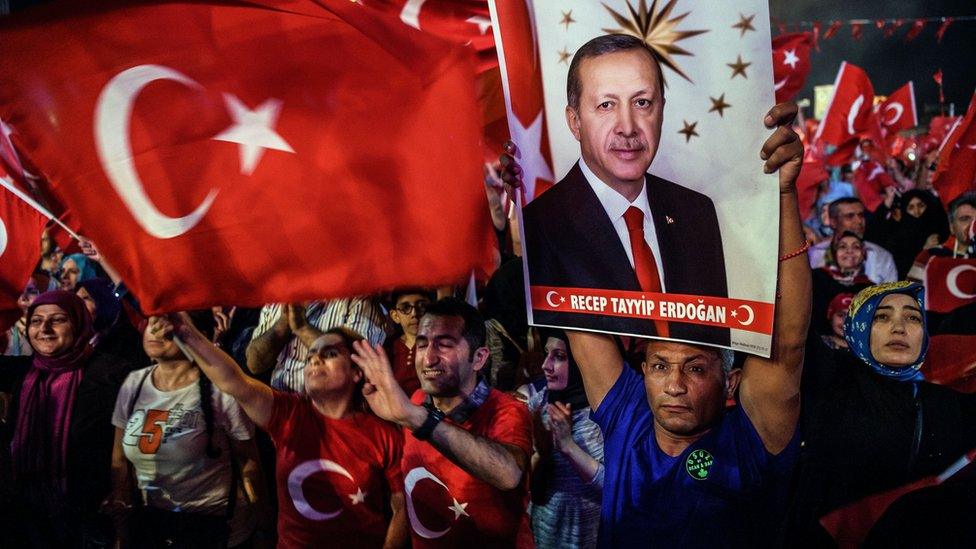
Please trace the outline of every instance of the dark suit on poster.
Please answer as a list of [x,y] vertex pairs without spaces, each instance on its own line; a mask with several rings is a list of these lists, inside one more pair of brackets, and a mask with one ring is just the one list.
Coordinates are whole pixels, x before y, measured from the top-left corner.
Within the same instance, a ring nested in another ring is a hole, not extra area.
[[[638,279],[609,217],[577,163],[564,179],[531,202],[523,211],[529,278],[531,285],[641,291]],[[706,195],[649,174],[646,178],[647,194],[661,255],[664,287],[667,293],[728,297],[726,274],[721,236],[714,205]],[[534,310],[535,323],[622,333],[652,335],[656,334],[652,321],[619,317]],[[727,346],[730,342],[730,329],[669,321],[670,338]]]

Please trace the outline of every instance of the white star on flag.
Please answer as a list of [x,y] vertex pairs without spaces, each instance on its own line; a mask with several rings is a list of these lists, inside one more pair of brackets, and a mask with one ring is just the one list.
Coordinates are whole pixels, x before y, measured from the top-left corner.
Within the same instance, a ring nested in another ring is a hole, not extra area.
[[465,510],[468,504],[469,503],[461,503],[456,499],[453,498],[453,505],[448,508],[453,511],[455,515],[455,520],[459,519],[462,515],[466,516],[470,516]]
[[486,33],[487,29],[491,27],[491,20],[483,16],[476,15],[466,19],[466,22],[475,24],[479,27],[480,34],[484,35]]
[[796,50],[795,48],[792,50],[786,50],[784,53],[784,58],[783,65],[789,65],[795,71],[796,65],[800,60],[796,54]]
[[365,501],[366,494],[361,488],[357,488],[357,493],[348,495],[353,505],[359,504]]
[[292,148],[273,128],[277,120],[281,107],[281,101],[273,98],[267,100],[253,110],[249,109],[241,100],[232,94],[224,94],[224,100],[235,123],[211,139],[240,144],[241,174],[251,175],[262,157],[265,149],[271,149],[294,153]]
[[526,129],[521,123],[516,116],[509,116],[509,120],[515,122],[510,127],[512,139],[518,147],[520,165],[522,169],[523,180],[527,196],[531,198],[535,192],[535,183],[537,179],[551,181],[555,181],[552,171],[541,152],[543,111],[539,111],[532,123]]

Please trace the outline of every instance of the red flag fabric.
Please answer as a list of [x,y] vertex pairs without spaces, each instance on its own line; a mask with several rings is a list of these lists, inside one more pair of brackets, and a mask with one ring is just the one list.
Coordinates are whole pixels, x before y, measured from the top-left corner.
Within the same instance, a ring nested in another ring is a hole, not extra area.
[[960,116],[935,116],[930,119],[929,126],[928,135],[932,137],[940,145],[946,138],[950,130],[958,120],[962,120]]
[[479,116],[474,97],[474,73],[471,53],[351,2],[337,0],[329,2],[192,3],[126,6],[124,2],[38,9],[3,19],[0,115],[15,128],[14,142],[44,170],[56,195],[76,213],[82,229],[135,293],[147,314],[230,303],[244,306],[366,294],[401,285],[437,285],[465,280],[473,268],[490,269],[493,238],[482,178]]
[[[47,219],[5,187],[0,184],[0,332],[5,332],[21,315],[17,302],[40,257],[40,238]],[[0,166],[0,176],[7,185],[14,185],[5,170]]]
[[495,7],[501,35],[497,45],[505,90],[510,99],[507,103],[509,128],[512,138],[519,150],[517,157],[523,170],[523,180],[526,202],[539,195],[555,183],[552,165],[545,112],[541,68],[538,49],[534,35],[531,7],[526,0],[496,0]]
[[816,155],[814,147],[808,145],[805,149],[802,167],[796,183],[798,207],[801,215],[801,219],[807,219],[811,214],[816,199],[819,184],[829,178],[829,174],[825,168],[824,161]]
[[774,85],[776,101],[779,103],[791,100],[802,89],[805,84],[811,68],[810,59],[810,52],[813,45],[813,35],[809,32],[779,35],[772,40],[773,57]]
[[968,334],[931,335],[927,356],[921,370],[927,381],[949,387],[957,391],[967,393],[976,393],[976,335]]
[[477,55],[477,95],[482,114],[486,161],[496,161],[503,150],[502,146],[509,136],[498,63],[487,0],[428,0],[424,1],[410,0],[361,0],[361,4],[397,18],[404,24],[474,50]]
[[887,172],[883,164],[874,160],[862,161],[853,175],[853,185],[860,199],[868,211],[874,212],[883,201],[884,188],[895,186],[895,181]]
[[945,104],[943,85],[943,73],[940,67],[932,76],[933,79],[937,84],[939,88],[939,98],[940,104]]
[[891,138],[901,131],[910,129],[918,125],[917,114],[914,92],[913,82],[909,82],[890,94],[886,100],[879,105],[877,110],[881,126],[887,138]]
[[840,28],[842,24],[840,20],[834,20],[828,28],[823,35],[823,39],[826,41],[832,38]]
[[959,307],[976,302],[976,259],[965,259],[942,257],[932,257],[926,267],[926,310],[942,313],[948,313]]
[[823,119],[819,126],[815,140],[825,145],[831,145],[844,153],[843,155],[831,154],[829,164],[835,165],[849,161],[855,145],[862,138],[870,139],[876,143],[883,143],[879,124],[873,109],[874,89],[867,74],[860,68],[847,62],[842,62],[834,86],[834,92]]
[[851,23],[851,34],[854,41],[861,40],[863,28],[863,23]]
[[952,17],[946,17],[943,21],[939,28],[936,32],[937,44],[938,42],[940,45],[945,33],[954,20]]
[[965,117],[955,125],[943,143],[938,154],[937,168],[933,178],[933,186],[938,191],[940,199],[946,205],[962,193],[976,188],[976,93],[974,93]]
[[925,25],[925,20],[921,19],[916,19],[909,30],[906,34],[905,39],[906,42],[910,42],[917,38],[922,31]]

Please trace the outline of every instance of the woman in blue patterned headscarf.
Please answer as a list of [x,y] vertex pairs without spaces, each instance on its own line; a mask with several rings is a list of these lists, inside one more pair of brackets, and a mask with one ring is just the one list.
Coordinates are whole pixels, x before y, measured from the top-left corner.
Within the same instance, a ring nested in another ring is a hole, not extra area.
[[845,324],[845,337],[852,352],[878,374],[899,381],[920,381],[924,379],[920,371],[925,358],[928,346],[923,286],[912,282],[902,281],[875,285],[861,291],[853,298]]
[[[850,350],[827,350],[806,358],[801,388],[803,452],[799,468],[788,545],[805,545],[810,539],[827,539],[821,519],[833,511],[871,495],[942,473],[949,465],[976,446],[976,395],[963,394],[924,380],[921,369],[928,349],[923,287],[915,282],[895,282],[871,286],[854,295],[843,331]],[[861,540],[842,538],[831,540],[841,546],[860,545]]]

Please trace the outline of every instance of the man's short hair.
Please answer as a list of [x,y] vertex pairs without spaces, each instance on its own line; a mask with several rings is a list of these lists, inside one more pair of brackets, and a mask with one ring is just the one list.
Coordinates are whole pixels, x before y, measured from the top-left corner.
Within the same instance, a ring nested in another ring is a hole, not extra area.
[[975,209],[976,209],[976,192],[972,191],[968,191],[953,199],[948,205],[948,211],[950,220],[954,221],[957,210],[962,206],[967,205]]
[[631,35],[619,34],[608,34],[591,39],[577,50],[570,65],[567,80],[567,95],[568,105],[574,110],[578,110],[582,88],[580,77],[580,65],[583,60],[621,51],[642,50],[646,52],[657,68],[659,89],[663,98],[664,90],[664,84],[662,67],[652,50],[641,40]]
[[463,320],[462,337],[467,341],[472,357],[475,350],[485,346],[486,338],[486,330],[484,321],[477,309],[461,299],[453,297],[445,297],[431,304],[426,310],[424,316],[453,317],[459,317]]
[[863,203],[857,197],[842,197],[831,202],[828,207],[828,214],[830,218],[835,219],[839,216],[839,212],[840,206],[847,204],[859,204],[863,206]]

